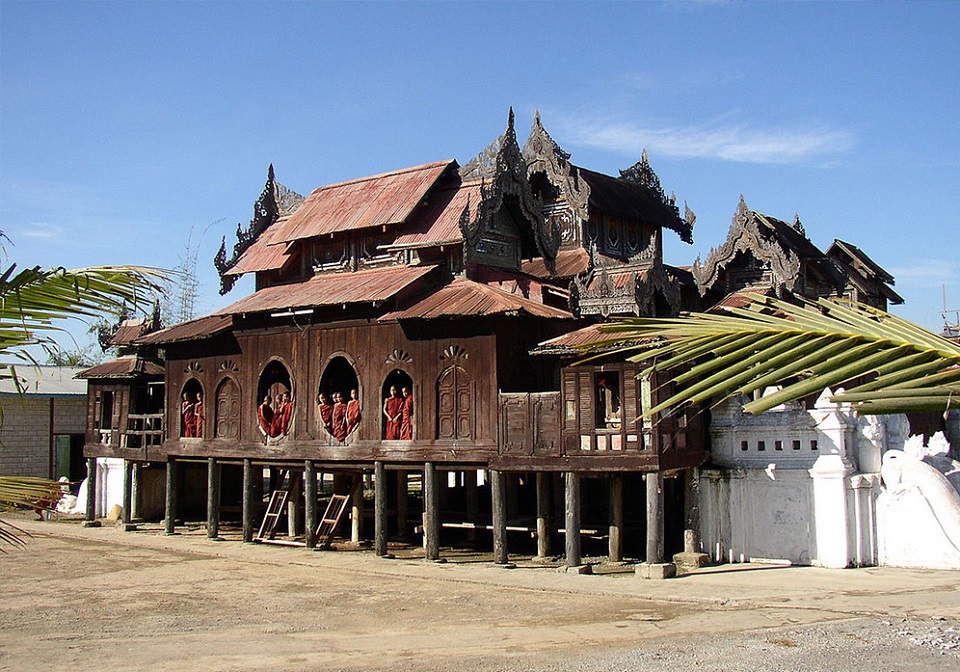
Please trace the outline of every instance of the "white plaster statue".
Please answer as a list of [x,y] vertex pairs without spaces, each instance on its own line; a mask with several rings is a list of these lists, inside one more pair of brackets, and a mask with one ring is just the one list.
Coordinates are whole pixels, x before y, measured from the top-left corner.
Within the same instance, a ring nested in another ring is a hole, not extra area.
[[878,531],[881,538],[881,560],[884,564],[923,567],[960,568],[960,463],[943,454],[950,446],[939,432],[925,447],[921,437],[907,440],[909,451],[889,450],[883,455],[881,474],[885,487],[877,502],[879,518]]

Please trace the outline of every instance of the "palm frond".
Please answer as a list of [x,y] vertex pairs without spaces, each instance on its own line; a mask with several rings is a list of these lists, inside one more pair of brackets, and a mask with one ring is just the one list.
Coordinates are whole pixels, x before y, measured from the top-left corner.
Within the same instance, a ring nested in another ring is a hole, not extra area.
[[[644,418],[689,403],[725,399],[738,394],[749,396],[779,383],[784,389],[745,404],[744,410],[755,414],[827,389],[849,388],[832,396],[833,401],[851,403],[860,414],[960,409],[960,346],[909,322],[877,309],[842,299],[806,300],[797,305],[758,294],[749,294],[751,303],[723,314],[691,313],[674,319],[628,318],[600,328],[611,337],[605,340],[603,354],[611,354],[611,342],[625,344],[613,350],[632,361],[649,363],[641,377],[653,371],[679,371],[673,380],[680,390],[659,404],[644,410]],[[583,347],[585,357],[597,357],[597,343]]]

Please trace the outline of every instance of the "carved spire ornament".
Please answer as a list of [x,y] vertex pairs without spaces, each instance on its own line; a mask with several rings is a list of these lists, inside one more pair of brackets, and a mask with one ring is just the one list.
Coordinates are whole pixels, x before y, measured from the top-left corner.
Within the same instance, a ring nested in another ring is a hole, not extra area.
[[495,226],[496,216],[504,205],[504,197],[512,196],[519,212],[531,229],[538,253],[543,257],[548,270],[555,273],[555,260],[560,244],[560,233],[556,225],[544,218],[542,211],[542,202],[532,191],[529,184],[526,167],[516,138],[513,108],[509,111],[507,128],[497,142],[499,146],[493,161],[493,175],[484,178],[481,187],[482,200],[477,209],[475,217],[471,217],[469,206],[465,207],[459,222],[467,246],[475,249],[481,241]]
[[228,261],[226,254],[226,240],[224,235],[221,246],[213,260],[221,279],[220,295],[228,293],[237,280],[237,276],[225,275],[229,270],[260,235],[282,215],[289,215],[303,203],[304,197],[276,182],[273,167],[270,163],[264,189],[254,205],[254,215],[245,231],[238,222],[236,231],[237,241],[233,247],[233,253]]
[[527,174],[529,178],[537,173],[544,173],[551,185],[560,190],[560,195],[576,218],[576,225],[589,220],[589,205],[590,188],[586,181],[582,180],[578,169],[569,162],[570,155],[560,147],[543,127],[539,111],[535,111],[533,125],[527,140],[522,150],[522,154],[527,164]]
[[696,218],[695,213],[685,204],[685,214],[681,217],[674,193],[668,197],[661,186],[659,178],[650,165],[646,149],[644,149],[640,160],[628,169],[620,171],[620,179],[637,184],[649,190],[660,201],[670,214],[667,226],[678,233],[683,241],[689,243],[693,243],[693,229]]

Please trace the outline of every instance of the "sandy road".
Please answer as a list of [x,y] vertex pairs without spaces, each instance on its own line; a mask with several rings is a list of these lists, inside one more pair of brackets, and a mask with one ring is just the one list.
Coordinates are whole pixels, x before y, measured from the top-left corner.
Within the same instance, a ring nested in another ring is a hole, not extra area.
[[155,530],[125,533],[115,528],[84,529],[72,523],[23,523],[35,535],[26,548],[0,556],[0,670],[370,670],[660,670],[684,666],[699,669],[844,669],[937,670],[960,668],[960,573],[878,568],[845,571],[753,566],[727,566],[664,582],[643,581],[628,573],[578,577],[520,559],[517,569],[505,569],[483,562],[428,563],[418,559],[379,559],[369,552],[311,552],[304,549],[209,541],[200,533],[167,537]]

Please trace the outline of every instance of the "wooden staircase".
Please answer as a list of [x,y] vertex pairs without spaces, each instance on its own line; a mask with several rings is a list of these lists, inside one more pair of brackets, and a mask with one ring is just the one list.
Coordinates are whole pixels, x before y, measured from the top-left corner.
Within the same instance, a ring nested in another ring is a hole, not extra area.
[[275,540],[277,526],[280,518],[285,514],[285,508],[289,500],[290,482],[290,470],[281,470],[280,475],[280,484],[271,494],[267,509],[258,531],[253,541],[264,543],[280,543]]
[[333,494],[317,528],[316,533],[317,547],[322,548],[329,547],[332,538],[342,519],[344,514],[350,503],[353,496],[363,479],[362,474],[358,472],[349,476],[349,484],[342,488],[347,492]]

